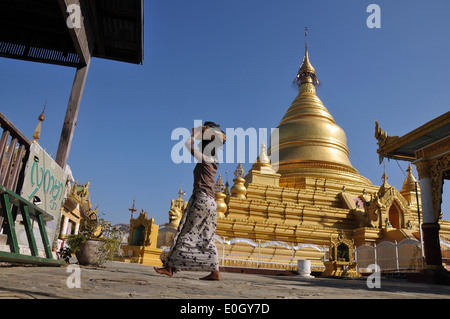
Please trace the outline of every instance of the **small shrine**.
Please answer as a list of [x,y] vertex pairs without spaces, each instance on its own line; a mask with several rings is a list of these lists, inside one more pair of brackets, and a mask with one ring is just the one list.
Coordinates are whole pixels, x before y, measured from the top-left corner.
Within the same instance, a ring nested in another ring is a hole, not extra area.
[[148,218],[148,213],[142,209],[138,217],[134,218],[133,214],[136,210],[134,201],[132,206],[129,210],[131,211],[130,226],[130,230],[128,238],[128,243],[120,246],[123,251],[125,262],[137,263],[154,266],[161,266],[162,264],[159,258],[162,250],[157,248],[157,243],[159,226],[155,224],[154,218]]
[[345,237],[344,233],[340,233],[336,239],[330,239],[329,252],[329,261],[324,261],[325,269],[321,276],[354,276],[352,277],[360,276],[356,269],[357,264],[354,259],[353,246],[354,248],[354,241]]

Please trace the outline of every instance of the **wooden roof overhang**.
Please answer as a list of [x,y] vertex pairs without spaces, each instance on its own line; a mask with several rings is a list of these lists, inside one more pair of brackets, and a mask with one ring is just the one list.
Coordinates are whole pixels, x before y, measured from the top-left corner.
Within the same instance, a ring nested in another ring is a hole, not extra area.
[[[118,1],[104,0],[2,0],[0,4],[0,56],[17,59],[54,64],[72,67],[78,67],[86,65],[91,57],[114,60],[131,63],[142,64],[143,60],[143,0],[122,0]],[[68,5],[78,5],[82,14],[82,21],[81,28],[69,28],[66,21],[73,12],[68,12]]]
[[1,0],[0,5],[0,57],[4,57],[36,62],[41,62],[77,68],[67,108],[55,161],[64,169],[67,163],[76,122],[86,79],[92,57],[107,59],[136,64],[143,64],[143,0]]

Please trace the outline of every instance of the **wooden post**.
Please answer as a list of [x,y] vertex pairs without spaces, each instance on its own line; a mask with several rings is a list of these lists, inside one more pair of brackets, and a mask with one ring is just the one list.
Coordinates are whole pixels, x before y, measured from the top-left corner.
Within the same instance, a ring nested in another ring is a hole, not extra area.
[[64,170],[68,160],[75,127],[78,115],[80,104],[83,93],[86,80],[90,64],[90,61],[88,61],[87,65],[77,69],[74,80],[70,97],[67,108],[60,139],[56,157],[55,162]]

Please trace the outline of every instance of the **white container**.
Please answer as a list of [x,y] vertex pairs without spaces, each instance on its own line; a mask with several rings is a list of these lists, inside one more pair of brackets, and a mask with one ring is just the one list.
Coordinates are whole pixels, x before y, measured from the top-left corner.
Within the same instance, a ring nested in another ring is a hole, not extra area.
[[298,260],[298,264],[297,271],[299,275],[299,276],[307,278],[313,278],[315,277],[311,276],[311,261],[309,260]]

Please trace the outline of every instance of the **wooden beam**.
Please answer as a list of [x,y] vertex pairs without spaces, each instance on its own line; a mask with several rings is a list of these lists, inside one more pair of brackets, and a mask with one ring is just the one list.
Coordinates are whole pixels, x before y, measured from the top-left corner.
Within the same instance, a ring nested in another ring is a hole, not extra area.
[[81,27],[67,27],[71,36],[76,50],[80,58],[80,65],[77,69],[74,80],[71,93],[68,104],[55,161],[64,170],[67,163],[72,141],[81,101],[88,72],[95,43],[95,36],[92,25],[91,17],[89,11],[89,3],[85,0],[58,0],[64,17],[67,21],[71,13],[67,9],[69,5],[76,5],[81,11]]
[[61,168],[65,169],[68,159],[72,141],[75,127],[78,115],[81,101],[87,76],[90,64],[89,60],[86,66],[77,69],[75,76],[69,101],[62,130],[58,148],[56,157],[55,161]]
[[[80,11],[81,15],[81,23],[80,27],[68,27],[69,32],[71,36],[74,46],[80,58],[80,64],[84,66],[88,64],[91,58],[94,49],[95,43],[95,36],[91,19],[91,16],[89,12],[89,3],[85,0],[58,0],[65,22],[71,16],[71,12],[68,12],[68,5],[74,5],[78,7]],[[75,18],[77,12],[73,12]]]

